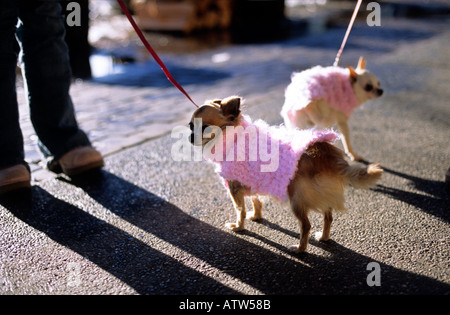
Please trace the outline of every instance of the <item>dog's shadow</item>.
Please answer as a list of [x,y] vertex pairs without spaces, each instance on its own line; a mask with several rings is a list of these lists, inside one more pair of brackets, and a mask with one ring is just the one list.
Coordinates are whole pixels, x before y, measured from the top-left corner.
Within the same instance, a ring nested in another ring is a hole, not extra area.
[[[244,230],[238,233],[250,236],[263,242],[293,257],[296,257],[302,260],[308,260],[310,263],[313,259],[318,263],[324,259],[315,260],[315,255],[311,254],[307,251],[301,253],[297,253],[284,246],[280,244],[270,240],[263,236],[253,232],[246,230]],[[282,233],[291,237],[297,240],[300,238],[300,233],[284,228],[279,225],[272,222],[264,218],[253,221],[275,231]],[[331,239],[327,241],[318,241],[314,235],[310,235],[308,248],[310,246],[314,246],[333,253],[336,248],[341,248],[340,252],[345,248]]]
[[[434,280],[430,283],[431,279],[412,273],[402,271],[394,267],[358,253],[343,246],[332,239],[324,242],[317,240],[314,236],[310,237],[308,247],[314,246],[321,249],[326,255],[319,255],[313,254],[307,251],[299,254],[294,253],[286,248],[264,237],[253,232],[244,230],[241,233],[249,236],[263,242],[280,250],[292,257],[298,259],[302,263],[311,267],[310,273],[317,278],[308,284],[311,286],[303,293],[314,294],[322,294],[327,293],[327,290],[320,286],[325,283],[333,293],[346,294],[409,294],[413,292],[416,294],[450,294],[450,285]],[[255,221],[275,230],[298,239],[299,233],[286,229],[265,219]],[[375,262],[379,268],[378,278],[381,282],[378,287],[373,285],[373,270],[369,265]],[[428,285],[438,285],[433,289]]]
[[390,196],[396,199],[409,204],[422,210],[423,211],[439,218],[446,222],[450,222],[450,215],[448,211],[448,207],[450,203],[450,199],[449,184],[442,181],[429,180],[407,174],[385,167],[381,166],[385,172],[405,179],[409,181],[408,185],[418,191],[423,192],[423,194],[408,191],[382,185],[377,185],[373,190]]
[[[69,184],[83,189],[95,202],[104,207],[104,215],[110,213],[136,227],[149,236],[163,241],[225,274],[265,294],[336,293],[347,294],[449,292],[449,285],[430,278],[405,271],[380,262],[382,273],[382,287],[369,287],[366,282],[368,274],[366,267],[373,259],[346,248],[332,241],[325,244],[312,240],[309,245],[321,247],[330,253],[330,257],[306,253],[299,255],[281,255],[231,232],[224,231],[193,217],[169,202],[115,175],[103,170],[98,175],[69,180],[60,177],[62,190],[70,194]],[[238,289],[241,285],[230,286],[202,272],[202,266],[193,265],[189,258],[185,260],[176,259],[174,254],[163,252],[137,236],[132,236],[117,225],[113,225],[103,220],[99,214],[94,215],[70,203],[57,198],[39,186],[34,186],[28,202],[17,203],[1,199],[0,203],[33,228],[43,232],[54,241],[79,254],[122,281],[142,294],[235,294],[245,292]],[[245,233],[287,253],[283,246],[247,230]],[[279,231],[297,237],[296,233],[265,222]]]

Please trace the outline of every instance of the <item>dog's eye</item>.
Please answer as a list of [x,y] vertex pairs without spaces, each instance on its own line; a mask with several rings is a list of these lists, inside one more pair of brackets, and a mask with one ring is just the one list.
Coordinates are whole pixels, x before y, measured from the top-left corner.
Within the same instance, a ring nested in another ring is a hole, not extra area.
[[373,85],[372,84],[368,84],[364,87],[365,91],[369,92],[373,90]]

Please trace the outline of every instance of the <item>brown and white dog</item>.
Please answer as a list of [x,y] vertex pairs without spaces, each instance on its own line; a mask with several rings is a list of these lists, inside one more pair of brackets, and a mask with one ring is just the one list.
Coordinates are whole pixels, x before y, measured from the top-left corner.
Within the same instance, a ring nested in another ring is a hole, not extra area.
[[[322,241],[327,241],[330,237],[333,210],[341,211],[345,210],[344,201],[344,187],[349,184],[356,188],[368,188],[374,185],[381,176],[383,171],[378,164],[371,164],[367,167],[357,164],[352,166],[345,160],[343,151],[333,145],[325,138],[316,137],[316,141],[306,141],[292,169],[292,174],[286,184],[285,193],[288,198],[293,212],[299,222],[301,231],[299,244],[290,247],[297,252],[302,252],[306,250],[311,226],[308,216],[310,211],[316,211],[323,214],[324,221],[322,232],[318,238]],[[241,97],[230,97],[222,100],[218,99],[207,102],[194,112],[189,124],[191,129],[191,142],[195,145],[200,145],[204,148],[212,141],[220,141],[216,139],[218,133],[224,133],[227,128],[255,125],[258,131],[267,133],[270,137],[274,128],[275,132],[279,132],[279,128],[284,128],[293,135],[294,142],[309,134],[283,127],[266,127],[253,123],[249,117],[241,114]],[[256,179],[248,181],[246,172],[259,172],[259,168],[252,167],[256,161],[239,160],[241,161],[227,161],[226,167],[230,169],[224,171],[224,164],[218,173],[224,178],[236,211],[236,223],[228,223],[227,227],[235,231],[243,230],[246,216],[245,196],[251,196],[253,211],[247,218],[254,220],[262,218],[262,203],[258,198],[258,194],[269,194],[271,185],[276,186],[278,173],[262,174],[254,174]],[[202,139],[195,144],[194,125],[201,119],[202,126],[200,130],[216,130],[214,136],[208,137],[202,135]],[[279,153],[292,151],[288,146],[286,150],[280,147]],[[287,160],[280,156],[280,167],[287,166],[282,164]],[[239,168],[239,172],[233,171],[233,167]],[[231,139],[236,144],[238,140]],[[260,183],[265,180],[269,182]],[[292,145],[283,143],[287,146]]]

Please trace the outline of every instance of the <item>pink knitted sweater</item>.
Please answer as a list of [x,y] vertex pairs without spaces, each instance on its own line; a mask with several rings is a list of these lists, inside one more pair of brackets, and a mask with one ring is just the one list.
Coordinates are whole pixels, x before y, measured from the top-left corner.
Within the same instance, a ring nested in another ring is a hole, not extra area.
[[349,77],[349,70],[345,68],[335,67],[325,67],[317,66],[310,69],[298,73],[294,73],[291,78],[291,84],[287,87],[285,95],[285,103],[282,110],[282,117],[293,116],[294,112],[305,108],[312,100],[325,99],[330,106],[343,112],[349,117],[354,109],[361,105],[354,92]]
[[272,195],[282,201],[287,200],[287,187],[295,175],[300,157],[309,146],[316,142],[332,142],[338,137],[333,131],[303,130],[288,129],[284,126],[269,126],[266,122],[259,120],[253,123],[249,117],[244,115],[241,121],[242,128],[235,128],[232,133],[224,132],[218,138],[210,155],[205,155],[206,159],[216,164],[216,171],[225,181],[226,186],[226,180],[236,180],[250,188],[247,194]]

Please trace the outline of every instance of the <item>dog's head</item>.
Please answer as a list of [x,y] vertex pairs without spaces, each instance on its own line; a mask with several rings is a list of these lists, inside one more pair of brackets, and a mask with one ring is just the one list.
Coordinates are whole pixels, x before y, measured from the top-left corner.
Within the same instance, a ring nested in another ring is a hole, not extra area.
[[[241,98],[237,96],[234,96],[223,99],[217,99],[205,102],[205,104],[199,107],[193,114],[189,125],[191,132],[190,140],[193,145],[201,145],[203,146],[215,137],[214,130],[216,128],[224,129],[228,126],[236,126],[240,124],[241,114]],[[208,134],[208,137],[204,137],[203,134]],[[201,141],[197,140],[201,136]]]
[[368,100],[378,98],[383,94],[383,90],[380,88],[380,84],[376,76],[371,73],[365,69],[366,62],[364,58],[360,57],[356,70],[350,66],[348,68],[350,72],[350,79],[352,83],[353,89],[356,95],[361,102],[364,102]]

